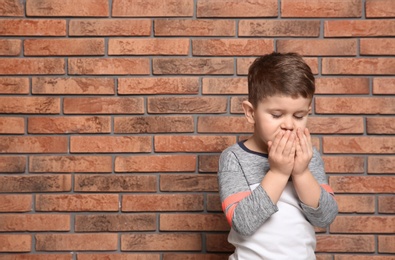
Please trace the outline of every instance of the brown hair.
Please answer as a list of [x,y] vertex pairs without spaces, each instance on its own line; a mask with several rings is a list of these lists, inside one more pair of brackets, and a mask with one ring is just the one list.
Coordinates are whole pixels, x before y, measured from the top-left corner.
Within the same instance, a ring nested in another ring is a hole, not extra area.
[[258,58],[253,62],[248,71],[248,92],[249,102],[255,107],[257,106],[258,102],[267,97],[278,95],[295,97],[312,98],[315,91],[315,80],[310,68],[304,61],[300,55],[296,53],[278,53],[274,52]]

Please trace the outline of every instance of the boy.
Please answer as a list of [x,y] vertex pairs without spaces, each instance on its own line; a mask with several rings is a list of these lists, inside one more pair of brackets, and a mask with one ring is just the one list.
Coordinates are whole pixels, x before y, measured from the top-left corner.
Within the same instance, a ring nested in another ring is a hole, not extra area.
[[323,162],[318,151],[313,149],[309,132],[306,126],[313,96],[315,90],[314,77],[309,67],[297,53],[273,53],[256,59],[249,69],[248,78],[248,100],[242,103],[247,122],[254,124],[254,135],[247,140],[236,144],[224,150],[220,157],[218,177],[220,194],[223,209],[231,228],[227,241],[235,246],[235,252],[228,258],[231,260],[280,259],[315,259],[315,251],[316,240],[313,226],[326,227],[334,220],[338,210],[333,192],[328,185],[324,170]]

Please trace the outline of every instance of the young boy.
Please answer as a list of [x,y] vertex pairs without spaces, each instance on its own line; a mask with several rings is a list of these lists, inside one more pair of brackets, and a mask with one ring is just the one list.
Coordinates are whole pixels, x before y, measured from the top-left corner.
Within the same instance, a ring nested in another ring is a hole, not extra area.
[[324,170],[323,162],[318,151],[313,148],[309,131],[306,127],[308,114],[311,110],[311,104],[315,88],[314,77],[309,67],[297,53],[273,53],[256,59],[249,69],[248,78],[248,101],[243,101],[243,107],[247,121],[254,125],[254,135],[247,140],[240,142],[224,150],[220,157],[218,177],[220,194],[223,209],[231,228],[227,241],[235,246],[235,251],[228,259],[233,260],[244,260],[267,259],[273,260],[290,259],[315,259],[316,238],[313,226],[326,227],[334,220],[338,210],[332,189],[328,185]]

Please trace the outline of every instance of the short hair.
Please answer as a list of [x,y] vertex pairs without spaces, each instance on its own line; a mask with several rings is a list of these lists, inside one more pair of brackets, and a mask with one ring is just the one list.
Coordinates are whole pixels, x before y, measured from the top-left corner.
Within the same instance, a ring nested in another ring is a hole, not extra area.
[[276,95],[289,96],[293,98],[302,97],[312,99],[315,91],[315,81],[314,76],[310,68],[299,54],[295,53],[281,53],[273,52],[273,53],[265,55],[256,59],[249,68],[248,75],[248,100],[255,107],[265,98]]

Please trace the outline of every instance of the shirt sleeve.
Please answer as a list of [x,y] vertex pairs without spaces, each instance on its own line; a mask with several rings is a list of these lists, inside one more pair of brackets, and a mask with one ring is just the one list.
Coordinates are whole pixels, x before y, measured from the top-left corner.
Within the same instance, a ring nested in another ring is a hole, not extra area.
[[226,150],[220,155],[218,178],[220,196],[223,210],[229,223],[235,231],[244,236],[250,236],[273,214],[278,211],[277,207],[272,201],[260,184],[252,192],[251,190],[241,166],[240,165],[236,155],[231,150]]
[[311,207],[301,202],[301,207],[305,215],[312,225],[320,227],[326,227],[333,222],[335,218],[338,213],[338,206],[333,191],[329,185],[327,179],[324,168],[324,163],[318,151],[314,148],[312,160],[309,165],[309,169],[321,187],[321,192],[319,200],[319,204],[317,208]]

